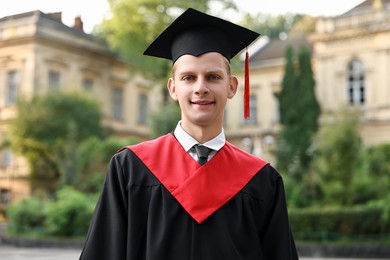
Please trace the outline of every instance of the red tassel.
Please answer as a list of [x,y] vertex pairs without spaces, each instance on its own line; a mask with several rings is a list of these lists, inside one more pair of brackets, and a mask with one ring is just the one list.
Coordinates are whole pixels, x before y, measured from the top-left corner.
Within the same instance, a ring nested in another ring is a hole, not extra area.
[[247,119],[250,117],[250,89],[249,84],[250,86],[249,77],[249,56],[248,51],[246,48],[245,67],[245,76],[244,95],[244,118]]

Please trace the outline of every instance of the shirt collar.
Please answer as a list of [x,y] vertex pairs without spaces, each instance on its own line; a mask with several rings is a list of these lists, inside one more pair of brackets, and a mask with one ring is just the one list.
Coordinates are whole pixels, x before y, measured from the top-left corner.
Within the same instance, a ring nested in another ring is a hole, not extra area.
[[[179,142],[187,152],[196,144],[198,144],[198,141],[196,140],[185,131],[181,126],[181,121],[179,121],[174,131],[175,136]],[[222,130],[219,135],[218,135],[214,138],[202,144],[203,145],[207,147],[216,151],[220,150],[224,145],[226,141],[226,140],[223,129]]]

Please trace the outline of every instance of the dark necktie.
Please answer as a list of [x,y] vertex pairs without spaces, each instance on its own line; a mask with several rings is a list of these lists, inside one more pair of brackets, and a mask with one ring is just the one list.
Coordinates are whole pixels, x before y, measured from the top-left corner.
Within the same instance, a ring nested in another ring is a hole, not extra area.
[[202,165],[203,165],[207,162],[208,158],[208,156],[212,150],[212,149],[209,148],[202,145],[196,144],[198,145],[194,145],[195,150],[197,154],[198,159],[198,163]]

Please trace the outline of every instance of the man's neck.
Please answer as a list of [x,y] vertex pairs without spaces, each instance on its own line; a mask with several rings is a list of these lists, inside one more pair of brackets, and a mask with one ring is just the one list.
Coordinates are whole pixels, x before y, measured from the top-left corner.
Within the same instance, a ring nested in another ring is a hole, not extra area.
[[217,125],[209,126],[201,126],[191,125],[189,126],[182,122],[181,125],[184,131],[185,131],[200,143],[202,144],[214,138],[220,134],[222,130],[222,126],[215,126]]

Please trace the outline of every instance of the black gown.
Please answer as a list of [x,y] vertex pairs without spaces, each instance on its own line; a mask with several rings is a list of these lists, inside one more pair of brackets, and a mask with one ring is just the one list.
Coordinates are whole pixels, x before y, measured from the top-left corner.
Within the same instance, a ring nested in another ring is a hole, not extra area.
[[289,224],[282,179],[276,170],[267,163],[240,150],[227,142],[223,148],[207,163],[201,166],[189,156],[173,136],[169,134],[158,139],[122,149],[111,159],[105,183],[91,222],[87,237],[80,259],[85,260],[216,260],[298,260],[297,253]]

